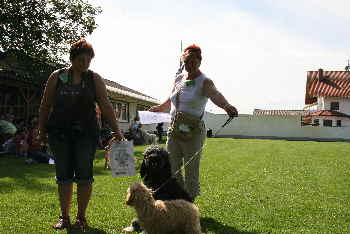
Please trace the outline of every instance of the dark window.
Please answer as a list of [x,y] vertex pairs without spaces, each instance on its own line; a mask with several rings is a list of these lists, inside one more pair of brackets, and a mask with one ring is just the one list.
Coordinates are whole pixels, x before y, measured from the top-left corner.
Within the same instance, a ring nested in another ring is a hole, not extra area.
[[314,119],[314,121],[313,121],[315,125],[319,125],[319,119]]
[[341,127],[341,120],[337,120],[336,124],[338,124],[335,126],[340,127]]
[[119,102],[119,100],[115,105],[117,112],[117,116],[120,122],[128,122],[129,120],[129,107],[128,103],[123,102]]
[[137,104],[137,111],[146,111],[151,107],[149,106],[139,104]]
[[323,126],[330,127],[332,127],[332,120],[323,120]]
[[331,110],[339,110],[339,102],[331,102]]
[[138,118],[138,111],[146,111],[151,108],[150,107],[150,106],[143,105],[139,104],[137,104],[136,111],[136,115]]

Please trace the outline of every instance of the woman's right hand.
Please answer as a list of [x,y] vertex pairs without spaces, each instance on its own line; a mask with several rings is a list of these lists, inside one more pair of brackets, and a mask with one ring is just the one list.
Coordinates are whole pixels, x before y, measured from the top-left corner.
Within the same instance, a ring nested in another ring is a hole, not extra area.
[[157,105],[152,107],[148,110],[151,112],[161,112],[161,106],[159,105]]

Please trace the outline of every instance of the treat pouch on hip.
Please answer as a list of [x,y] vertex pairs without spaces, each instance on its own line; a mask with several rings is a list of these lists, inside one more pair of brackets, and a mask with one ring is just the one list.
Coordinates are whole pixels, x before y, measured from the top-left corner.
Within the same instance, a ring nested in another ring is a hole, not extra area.
[[111,146],[109,150],[110,160],[112,175],[114,177],[130,176],[134,176],[136,175],[134,154],[133,143],[132,141],[116,141],[111,144]]
[[196,135],[200,134],[200,127],[201,119],[188,113],[184,112],[176,112],[176,114],[171,126],[170,133],[172,136],[183,140],[188,140],[192,138]]

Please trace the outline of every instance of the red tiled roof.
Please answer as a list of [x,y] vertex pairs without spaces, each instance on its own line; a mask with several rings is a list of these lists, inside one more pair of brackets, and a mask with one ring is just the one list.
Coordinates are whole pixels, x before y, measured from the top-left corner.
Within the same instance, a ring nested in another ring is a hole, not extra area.
[[305,104],[311,104],[317,101],[317,97],[321,96],[326,97],[350,97],[350,73],[346,71],[322,71],[323,74],[320,77],[320,71],[307,71],[307,78],[305,100]]
[[264,116],[262,115],[279,116],[292,116],[299,115],[303,116],[309,113],[308,111],[304,110],[267,110],[255,109],[253,113],[253,115]]
[[310,112],[308,116],[331,116],[346,117],[350,118],[350,116],[346,114],[340,112],[328,110],[320,110],[316,111]]

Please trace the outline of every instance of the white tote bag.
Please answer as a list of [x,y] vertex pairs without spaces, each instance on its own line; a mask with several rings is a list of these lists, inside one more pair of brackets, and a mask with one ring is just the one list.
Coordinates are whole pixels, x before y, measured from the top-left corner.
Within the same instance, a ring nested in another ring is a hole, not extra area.
[[135,165],[134,153],[133,146],[133,142],[131,141],[114,141],[111,145],[110,150],[109,148],[110,165],[113,177],[132,176],[136,176]]

